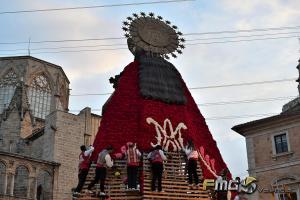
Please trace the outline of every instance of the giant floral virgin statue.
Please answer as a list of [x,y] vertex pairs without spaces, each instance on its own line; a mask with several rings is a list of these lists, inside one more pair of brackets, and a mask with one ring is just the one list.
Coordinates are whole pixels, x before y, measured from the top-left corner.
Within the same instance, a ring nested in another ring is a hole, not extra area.
[[114,78],[109,79],[114,83],[115,90],[103,107],[103,116],[100,127],[94,142],[95,150],[92,159],[96,159],[96,155],[104,148],[108,145],[112,145],[117,152],[121,151],[121,147],[129,141],[137,144],[140,150],[147,152],[156,145],[161,145],[165,151],[180,151],[186,144],[188,140],[192,140],[199,153],[201,166],[204,178],[215,178],[227,167],[223,160],[216,144],[200,111],[184,81],[175,66],[166,60],[171,56],[176,58],[176,54],[182,54],[185,40],[182,37],[182,33],[178,31],[176,26],[172,26],[169,21],[164,21],[162,17],[156,16],[152,13],[148,15],[142,13],[138,15],[134,14],[123,22],[125,34],[129,49],[134,56],[134,61],[128,64],[120,74]]

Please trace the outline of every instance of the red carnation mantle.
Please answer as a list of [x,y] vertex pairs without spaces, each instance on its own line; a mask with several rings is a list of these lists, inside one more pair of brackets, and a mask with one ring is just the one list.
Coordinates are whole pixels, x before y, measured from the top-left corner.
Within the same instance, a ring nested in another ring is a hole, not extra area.
[[[157,134],[154,124],[147,123],[146,119],[150,117],[154,120],[162,127],[166,119],[169,119],[172,124],[174,131],[181,122],[185,125],[186,129],[181,129],[182,137],[185,145],[188,139],[192,139],[201,157],[201,167],[203,172],[204,178],[215,178],[216,174],[219,175],[221,171],[227,167],[222,158],[215,141],[212,136],[205,121],[184,82],[181,78],[184,87],[185,95],[187,99],[187,103],[183,105],[167,104],[160,101],[150,100],[145,99],[139,94],[138,73],[139,61],[134,61],[125,68],[121,77],[118,85],[107,106],[98,132],[94,142],[95,151],[91,159],[95,160],[98,153],[108,145],[112,145],[116,151],[116,153],[121,151],[120,148],[129,141],[136,142],[139,150],[147,152],[152,148],[150,143],[157,144]],[[166,132],[170,135],[170,129],[167,125]],[[227,178],[231,178],[230,173]]]

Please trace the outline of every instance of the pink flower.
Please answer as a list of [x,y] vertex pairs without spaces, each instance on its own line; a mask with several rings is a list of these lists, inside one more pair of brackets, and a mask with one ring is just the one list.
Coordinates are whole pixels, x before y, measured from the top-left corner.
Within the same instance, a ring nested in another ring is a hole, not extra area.
[[125,145],[121,147],[121,151],[124,155],[126,152],[126,146]]
[[121,153],[118,153],[114,154],[114,157],[117,159],[121,159],[123,156],[123,154]]

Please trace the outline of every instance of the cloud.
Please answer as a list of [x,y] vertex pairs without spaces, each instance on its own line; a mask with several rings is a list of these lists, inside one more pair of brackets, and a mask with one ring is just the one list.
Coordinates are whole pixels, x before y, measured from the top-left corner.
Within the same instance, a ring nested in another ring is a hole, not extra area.
[[242,25],[247,25],[246,27],[250,28],[250,25],[254,26],[269,27],[287,24],[297,24],[300,14],[298,10],[300,3],[299,1],[292,1],[270,0],[266,0],[262,1],[258,0],[247,0],[243,1],[235,0],[232,1],[222,0],[222,6],[225,12],[229,14],[232,13],[232,15],[239,16],[240,20],[237,24],[237,28],[244,26]]
[[[92,12],[86,9],[87,10],[66,11],[38,13],[34,13],[14,15],[7,16],[7,21],[4,21],[5,24],[10,24],[14,17],[17,17],[18,26],[14,26],[9,29],[3,30],[1,34],[5,34],[5,32],[11,32],[15,38],[11,41],[25,41],[30,37],[32,41],[51,40],[77,39],[115,37],[120,37],[122,33],[119,28],[121,22],[115,21],[111,18],[98,12]],[[82,75],[82,70],[84,69],[87,76],[92,75],[95,73],[105,73],[117,67],[121,61],[128,60],[126,57],[130,58],[128,53],[124,53],[124,50],[116,51],[95,51],[72,53],[53,53],[41,54],[41,52],[53,52],[69,50],[73,51],[105,49],[115,48],[117,47],[102,47],[70,48],[64,49],[60,47],[80,46],[103,45],[108,45],[118,43],[126,44],[126,41],[106,41],[76,42],[54,43],[31,44],[31,49],[44,48],[60,48],[62,49],[38,50],[32,50],[31,52],[33,56],[40,57],[47,57],[48,61],[56,63],[63,66],[71,80],[78,78]],[[50,2],[48,1],[28,1],[24,2],[24,7],[28,8],[52,8],[74,6],[70,4],[61,5],[61,2],[55,1]],[[21,30],[22,30],[22,34],[17,34]],[[27,44],[23,47],[27,49]]]
[[260,7],[263,6],[268,6],[271,2],[267,0],[266,1],[254,0],[243,0],[245,1],[234,0],[230,1],[224,0],[220,2],[222,2],[222,7],[223,5],[225,9],[229,10],[233,10],[239,14],[244,14],[244,15],[253,13],[254,12]]

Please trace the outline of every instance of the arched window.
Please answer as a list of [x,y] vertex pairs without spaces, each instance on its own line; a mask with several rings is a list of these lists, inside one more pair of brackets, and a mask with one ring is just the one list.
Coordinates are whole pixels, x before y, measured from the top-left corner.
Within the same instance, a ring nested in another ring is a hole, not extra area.
[[14,184],[14,191],[13,193],[15,197],[27,197],[28,183],[29,177],[29,173],[28,169],[24,166],[18,166],[16,169]]
[[29,91],[28,93],[30,106],[33,111],[33,115],[38,118],[45,119],[45,116],[49,114],[50,113],[51,95],[51,89],[46,77],[44,75],[40,75],[36,77],[35,77],[30,85]]
[[5,184],[5,179],[6,167],[4,163],[0,161],[0,194],[4,194],[5,187],[4,182]]
[[[281,200],[296,200],[300,197],[297,198],[297,191],[293,190],[293,183],[297,182],[297,178],[291,175],[287,176],[280,177],[274,180],[272,185],[273,187],[274,188],[283,189],[283,186],[285,190],[287,190],[286,192],[282,193],[274,193],[276,199]],[[297,187],[296,184],[295,186]]]
[[11,69],[6,73],[0,81],[0,113],[2,113],[4,109],[8,107],[11,100],[14,94],[17,83],[17,76],[15,72]]
[[37,182],[37,193],[36,191],[37,196],[37,200],[51,200],[52,198],[52,178],[48,172],[44,171],[43,171],[38,175]]

